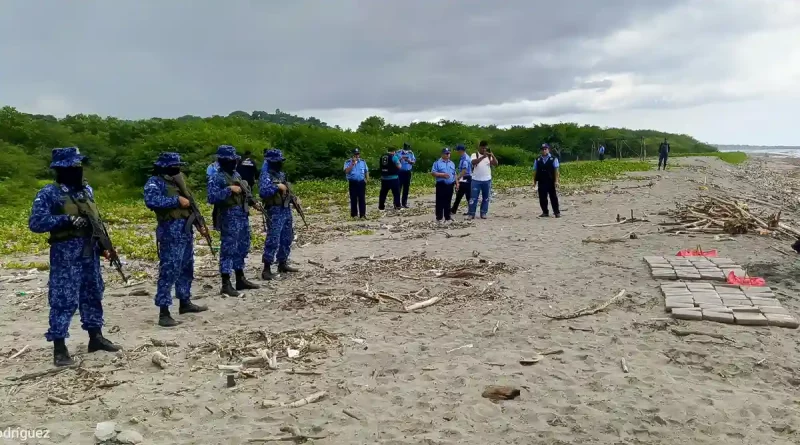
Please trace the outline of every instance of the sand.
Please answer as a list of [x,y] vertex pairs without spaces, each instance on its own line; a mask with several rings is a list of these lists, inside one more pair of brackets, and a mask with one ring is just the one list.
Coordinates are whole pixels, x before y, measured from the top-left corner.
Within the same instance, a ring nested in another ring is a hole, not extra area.
[[[293,249],[292,258],[303,270],[238,299],[219,297],[215,266],[209,257],[198,257],[195,293],[210,311],[177,318],[184,323],[175,329],[158,328],[153,281],[130,289],[109,283],[105,299],[107,336],[127,348],[125,354],[85,354],[86,340],[76,313],[68,345],[83,368],[0,388],[0,428],[49,429],[49,439],[31,439],[24,443],[93,444],[96,423],[114,420],[118,429],[139,431],[147,444],[239,444],[255,438],[290,436],[280,428],[295,427],[319,444],[800,444],[800,350],[797,331],[773,327],[744,327],[705,322],[667,320],[657,282],[650,278],[643,256],[671,255],[683,248],[715,249],[765,278],[791,313],[800,314],[794,258],[769,247],[788,249],[789,242],[751,235],[716,242],[713,235],[670,235],[656,233],[662,217],[654,214],[695,193],[703,181],[733,192],[757,188],[733,175],[735,168],[714,158],[671,159],[671,171],[636,173],[629,178],[595,185],[580,193],[562,196],[563,218],[538,219],[538,202],[530,189],[499,193],[491,206],[490,218],[437,230],[432,226],[432,197],[420,201],[431,213],[351,225],[373,230],[374,234],[349,234],[331,226],[323,242]],[[0,386],[10,384],[6,378],[51,367],[52,351],[43,337],[47,322],[46,283],[46,271],[25,282],[0,284]],[[255,370],[252,377],[237,376],[231,389],[217,364],[237,364],[257,348],[265,348],[268,336],[278,357],[278,370]],[[613,244],[582,243],[583,238],[621,237],[638,225],[587,228],[581,225],[614,221],[617,214],[628,216],[631,210],[652,220],[638,228],[639,239]],[[371,291],[388,293],[409,303],[443,295],[437,304],[406,314],[391,299],[382,304],[351,294],[368,283]],[[288,330],[304,330],[314,347],[289,360],[276,334]],[[607,301],[624,288],[627,294],[603,312],[565,321],[552,321],[542,314],[560,314]],[[434,269],[477,261],[485,276],[452,279],[435,277]],[[496,403],[480,396],[488,385],[508,385],[522,390],[519,398]],[[324,390],[324,399],[298,408],[261,406],[293,401]],[[702,336],[675,336],[673,327],[723,334],[734,342]],[[47,401],[48,394],[72,401],[95,394],[99,397],[65,407]],[[163,370],[150,363],[155,349],[170,357],[171,364]],[[252,252],[248,268],[251,275],[258,273],[261,252]],[[175,341],[175,347],[147,347],[150,338]],[[783,170],[797,168],[779,159],[768,160]],[[27,344],[30,348],[16,359],[6,358]],[[97,383],[122,381],[118,386],[99,388]],[[519,360],[539,358],[538,362],[524,367]],[[310,375],[286,372],[292,369],[319,373]],[[403,265],[390,259],[411,256]],[[150,296],[128,295],[145,289]],[[323,333],[339,334],[338,341]]]

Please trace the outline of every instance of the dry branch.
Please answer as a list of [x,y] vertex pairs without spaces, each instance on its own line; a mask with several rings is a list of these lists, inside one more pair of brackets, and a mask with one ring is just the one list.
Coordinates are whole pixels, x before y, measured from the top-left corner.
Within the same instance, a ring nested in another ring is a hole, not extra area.
[[553,315],[543,314],[545,317],[557,320],[562,320],[578,318],[578,317],[595,314],[604,310],[619,299],[627,292],[623,289],[619,293],[609,300],[601,305],[590,308],[585,308],[575,312],[566,314],[558,315]]
[[405,307],[405,311],[410,312],[430,306],[436,303],[442,299],[441,295],[437,295],[427,300],[421,302],[415,303]]

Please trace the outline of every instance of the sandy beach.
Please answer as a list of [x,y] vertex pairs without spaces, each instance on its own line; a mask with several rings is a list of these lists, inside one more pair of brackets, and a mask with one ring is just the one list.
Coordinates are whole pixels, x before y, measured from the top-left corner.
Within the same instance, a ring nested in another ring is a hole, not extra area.
[[[175,317],[184,323],[175,329],[158,328],[154,280],[131,287],[108,283],[105,295],[106,335],[126,348],[121,354],[86,353],[86,337],[76,313],[68,345],[80,367],[28,380],[8,379],[52,368],[52,349],[42,336],[47,326],[47,272],[30,273],[0,269],[0,428],[48,429],[50,438],[0,441],[4,443],[93,444],[98,422],[114,421],[118,430],[136,430],[147,444],[239,444],[258,439],[298,436],[297,443],[332,444],[800,444],[800,330],[772,327],[751,327],[669,319],[656,281],[650,277],[643,256],[666,255],[699,245],[746,266],[751,275],[764,277],[793,315],[800,316],[796,261],[787,241],[751,234],[734,237],[659,233],[660,212],[707,190],[777,199],[774,191],[754,192],[765,184],[764,175],[741,172],[779,172],[766,186],[800,172],[795,160],[759,157],[737,167],[709,157],[670,159],[670,170],[635,173],[614,181],[563,191],[563,218],[539,219],[538,201],[531,189],[498,192],[487,219],[438,228],[433,222],[433,196],[418,200],[422,209],[375,221],[314,226],[310,233],[301,228],[291,258],[302,270],[237,299],[220,297],[216,263],[209,255],[196,258],[195,299],[211,309],[206,313]],[[624,289],[625,295],[602,312],[560,322],[544,316],[567,313],[608,301]],[[488,385],[507,385],[522,391],[517,399],[495,402],[481,396]],[[582,226],[612,222],[631,213],[650,222],[599,227]],[[607,244],[583,243],[583,239],[622,237],[635,230],[639,238]],[[699,335],[675,336],[675,327],[723,335],[732,341]],[[406,313],[402,307],[438,296],[442,299],[429,306]],[[299,407],[283,406],[324,390],[322,399]],[[782,214],[785,221],[800,221],[796,199]],[[260,251],[249,257],[249,275],[260,273]],[[163,370],[150,360],[159,350],[171,361]],[[238,366],[247,358],[243,371],[220,370],[219,365]],[[445,274],[468,265],[475,274]],[[276,353],[277,366],[258,354]],[[154,346],[152,340],[171,342],[172,346]],[[235,386],[228,387],[227,373],[233,373]]]

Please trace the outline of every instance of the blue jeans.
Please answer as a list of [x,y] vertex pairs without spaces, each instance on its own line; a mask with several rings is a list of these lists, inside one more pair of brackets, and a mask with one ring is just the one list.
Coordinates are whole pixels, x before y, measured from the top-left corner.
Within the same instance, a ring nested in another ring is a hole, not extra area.
[[468,215],[471,216],[475,216],[479,194],[481,194],[481,204],[480,215],[485,217],[488,213],[489,203],[489,199],[491,195],[492,180],[484,181],[472,180],[471,186],[471,198],[470,196]]

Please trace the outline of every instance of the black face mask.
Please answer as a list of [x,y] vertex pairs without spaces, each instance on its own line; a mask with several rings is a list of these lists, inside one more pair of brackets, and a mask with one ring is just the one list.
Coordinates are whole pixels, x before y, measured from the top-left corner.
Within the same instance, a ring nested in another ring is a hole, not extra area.
[[71,188],[75,188],[82,187],[83,183],[83,167],[65,167],[55,169],[56,173],[56,181],[59,183]]
[[236,160],[223,159],[219,159],[218,162],[222,170],[227,173],[232,174],[236,168],[237,162]]
[[283,166],[284,162],[282,161],[278,161],[280,162],[270,162],[269,165],[271,170],[278,172],[282,171]]
[[168,167],[154,166],[153,172],[155,176],[175,176],[181,173],[180,167]]

